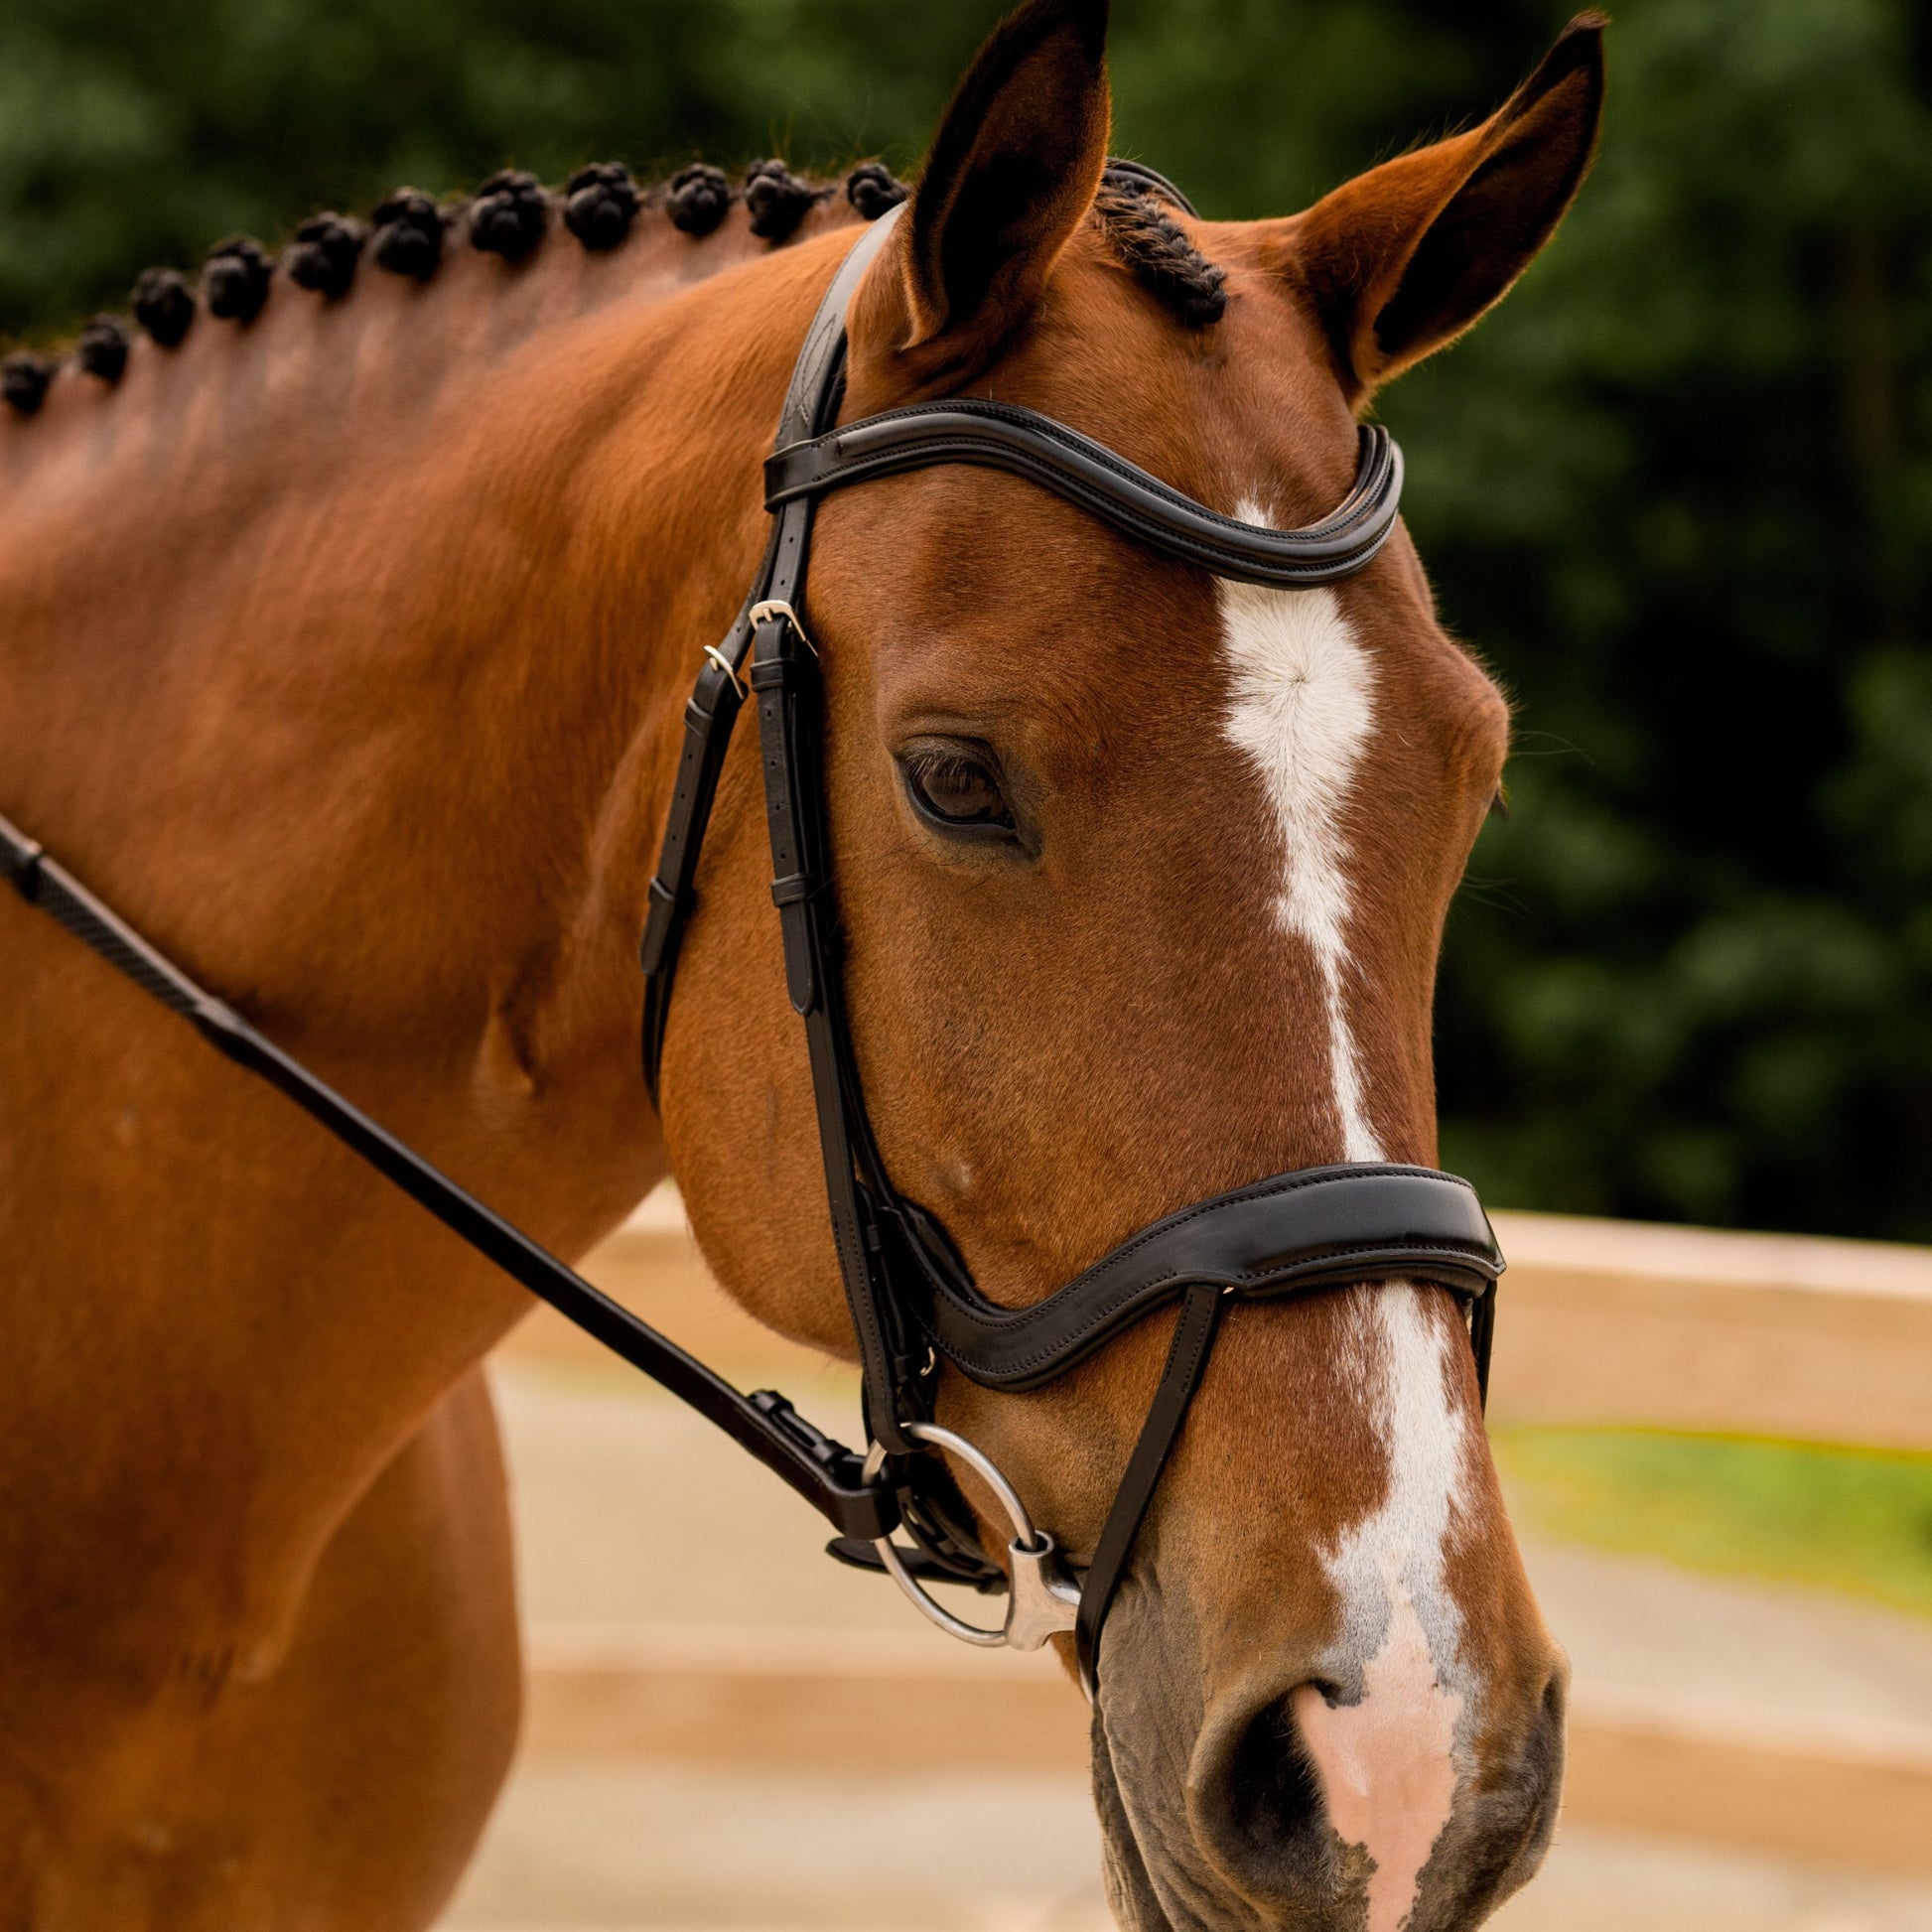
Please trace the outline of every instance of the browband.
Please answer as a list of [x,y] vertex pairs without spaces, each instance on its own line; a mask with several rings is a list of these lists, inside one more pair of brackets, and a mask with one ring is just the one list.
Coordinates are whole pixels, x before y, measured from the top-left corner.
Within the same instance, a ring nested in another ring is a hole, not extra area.
[[817,497],[851,484],[930,466],[960,464],[1005,470],[1051,490],[1150,549],[1222,576],[1272,588],[1305,588],[1336,581],[1358,572],[1385,543],[1396,522],[1402,482],[1401,452],[1384,428],[1364,425],[1358,430],[1358,470],[1352,490],[1332,514],[1312,526],[1285,531],[1243,522],[1198,503],[1089,437],[1051,418],[1021,406],[982,401],[957,401],[894,409],[780,448],[765,461],[766,507],[774,511],[800,497]]

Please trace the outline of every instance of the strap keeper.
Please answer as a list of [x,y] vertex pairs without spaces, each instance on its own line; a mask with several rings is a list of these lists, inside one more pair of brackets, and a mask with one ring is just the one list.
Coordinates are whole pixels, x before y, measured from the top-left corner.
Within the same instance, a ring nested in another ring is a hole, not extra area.
[[640,967],[648,979],[662,970],[670,936],[680,907],[679,895],[659,878],[653,875],[648,888],[649,903],[639,948]]
[[791,676],[791,661],[788,657],[760,658],[755,660],[749,675],[749,682],[752,689],[760,693],[771,691],[782,691],[789,687]]
[[775,513],[794,497],[812,493],[823,473],[823,451],[818,439],[788,445],[766,457],[763,468],[766,511]]
[[11,882],[22,897],[32,902],[37,899],[45,851],[40,843],[15,831],[4,819],[0,817],[0,849],[4,850],[5,862]]
[[774,880],[770,888],[772,902],[779,908],[802,902],[816,895],[820,884],[805,873],[794,873]]

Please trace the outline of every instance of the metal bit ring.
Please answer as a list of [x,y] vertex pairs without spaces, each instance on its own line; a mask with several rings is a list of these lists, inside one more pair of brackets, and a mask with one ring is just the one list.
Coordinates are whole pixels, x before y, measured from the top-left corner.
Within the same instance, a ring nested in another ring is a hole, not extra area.
[[[1014,1534],[1008,1550],[1011,1567],[1007,1615],[1003,1627],[994,1629],[963,1621],[935,1600],[905,1567],[901,1552],[890,1537],[877,1539],[874,1546],[887,1570],[910,1601],[930,1620],[959,1640],[980,1647],[1039,1648],[1054,1633],[1073,1630],[1081,1592],[1061,1561],[1053,1537],[1036,1529],[1018,1492],[993,1460],[969,1441],[933,1423],[911,1422],[902,1426],[905,1434],[922,1443],[956,1453],[983,1479],[1006,1514]],[[878,1475],[886,1459],[886,1451],[875,1443],[868,1454],[864,1468],[868,1478]]]

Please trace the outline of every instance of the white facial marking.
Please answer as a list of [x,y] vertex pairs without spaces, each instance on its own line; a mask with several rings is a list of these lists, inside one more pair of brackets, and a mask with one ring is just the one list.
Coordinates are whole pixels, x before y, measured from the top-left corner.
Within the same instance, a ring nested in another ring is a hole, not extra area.
[[1362,1693],[1357,1703],[1332,1706],[1311,1684],[1297,1688],[1292,1701],[1295,1719],[1322,1785],[1332,1825],[1346,1842],[1364,1845],[1375,1865],[1369,1881],[1368,1932],[1396,1932],[1413,1904],[1432,1847],[1452,1813],[1457,1780],[1456,1746],[1474,1716],[1476,1687],[1458,1657],[1462,1618],[1446,1577],[1446,1553],[1468,1449],[1465,1421],[1450,1400],[1445,1349],[1454,1337],[1429,1313],[1419,1291],[1400,1284],[1371,1290],[1381,1328],[1384,1397],[1377,1420],[1388,1451],[1388,1487],[1380,1508],[1349,1530],[1325,1562],[1342,1606],[1342,1622],[1323,1673]]
[[[1225,645],[1234,672],[1232,701],[1224,724],[1228,737],[1251,759],[1264,782],[1285,853],[1285,873],[1274,910],[1284,929],[1309,945],[1322,979],[1334,1099],[1345,1162],[1379,1161],[1381,1151],[1365,1115],[1361,1078],[1344,1000],[1349,963],[1345,945],[1351,904],[1341,817],[1372,720],[1373,666],[1351,632],[1330,590],[1285,592],[1218,580]],[[1250,503],[1237,512],[1245,521],[1267,521]]]
[[[1443,1327],[1431,1320],[1419,1292],[1403,1284],[1371,1290],[1355,1329],[1381,1373],[1362,1380],[1381,1397],[1376,1421],[1388,1455],[1388,1486],[1380,1508],[1346,1533],[1325,1562],[1341,1601],[1342,1626],[1322,1673],[1361,1697],[1333,1707],[1310,1684],[1297,1689],[1291,1703],[1336,1832],[1371,1858],[1368,1932],[1396,1932],[1414,1903],[1422,1869],[1454,1805],[1457,1737],[1472,1715],[1474,1689],[1457,1660],[1462,1618],[1446,1581],[1446,1549],[1468,1449],[1463,1420],[1449,1399]],[[1283,930],[1311,949],[1319,975],[1341,1160],[1372,1163],[1386,1158],[1369,1118],[1348,1001],[1356,970],[1347,945],[1352,906],[1344,817],[1374,714],[1374,667],[1327,589],[1284,593],[1222,580],[1217,588],[1234,689],[1224,729],[1263,779],[1285,867],[1273,910]],[[1252,503],[1236,512],[1246,521],[1269,521]]]

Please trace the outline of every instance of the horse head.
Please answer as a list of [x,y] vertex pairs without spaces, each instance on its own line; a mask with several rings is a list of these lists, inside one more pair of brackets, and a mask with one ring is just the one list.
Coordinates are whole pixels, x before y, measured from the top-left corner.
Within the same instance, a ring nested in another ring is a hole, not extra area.
[[[879,1150],[898,1188],[943,1224],[983,1294],[1022,1309],[1173,1208],[1280,1172],[1333,1163],[1434,1162],[1431,996],[1446,910],[1501,777],[1509,712],[1476,658],[1445,629],[1406,532],[1345,583],[1266,590],[1159,556],[1021,477],[944,466],[882,479],[823,505],[805,621],[823,667],[826,798],[853,1042]],[[1470,1926],[1527,1878],[1550,1840],[1560,1780],[1566,1665],[1540,1618],[1502,1506],[1456,1301],[1428,1284],[1363,1285],[1232,1307],[1106,1628],[1092,1749],[1115,1909],[1134,1928]],[[1382,383],[1455,338],[1503,294],[1554,230],[1589,164],[1603,91],[1599,20],[1580,18],[1501,110],[1468,131],[1388,162],[1284,220],[1202,222],[1134,174],[1109,169],[1104,4],[1035,0],[998,29],[954,97],[910,204],[852,302],[846,418],[942,398],[997,399],[1058,418],[1224,514],[1286,530],[1319,521],[1354,481],[1358,419]],[[711,882],[663,1059],[665,1134],[699,1236],[725,1284],[773,1324],[831,1347],[852,1346],[824,1212],[809,1070],[786,1000],[763,875],[757,772],[749,753],[726,768]],[[1146,1320],[1046,1387],[1016,1395],[940,1369],[935,1414],[989,1452],[1078,1562],[1090,1556],[1157,1383],[1173,1322]],[[794,252],[814,263],[845,244],[825,235]],[[745,1183],[780,1207],[747,1215]]]

